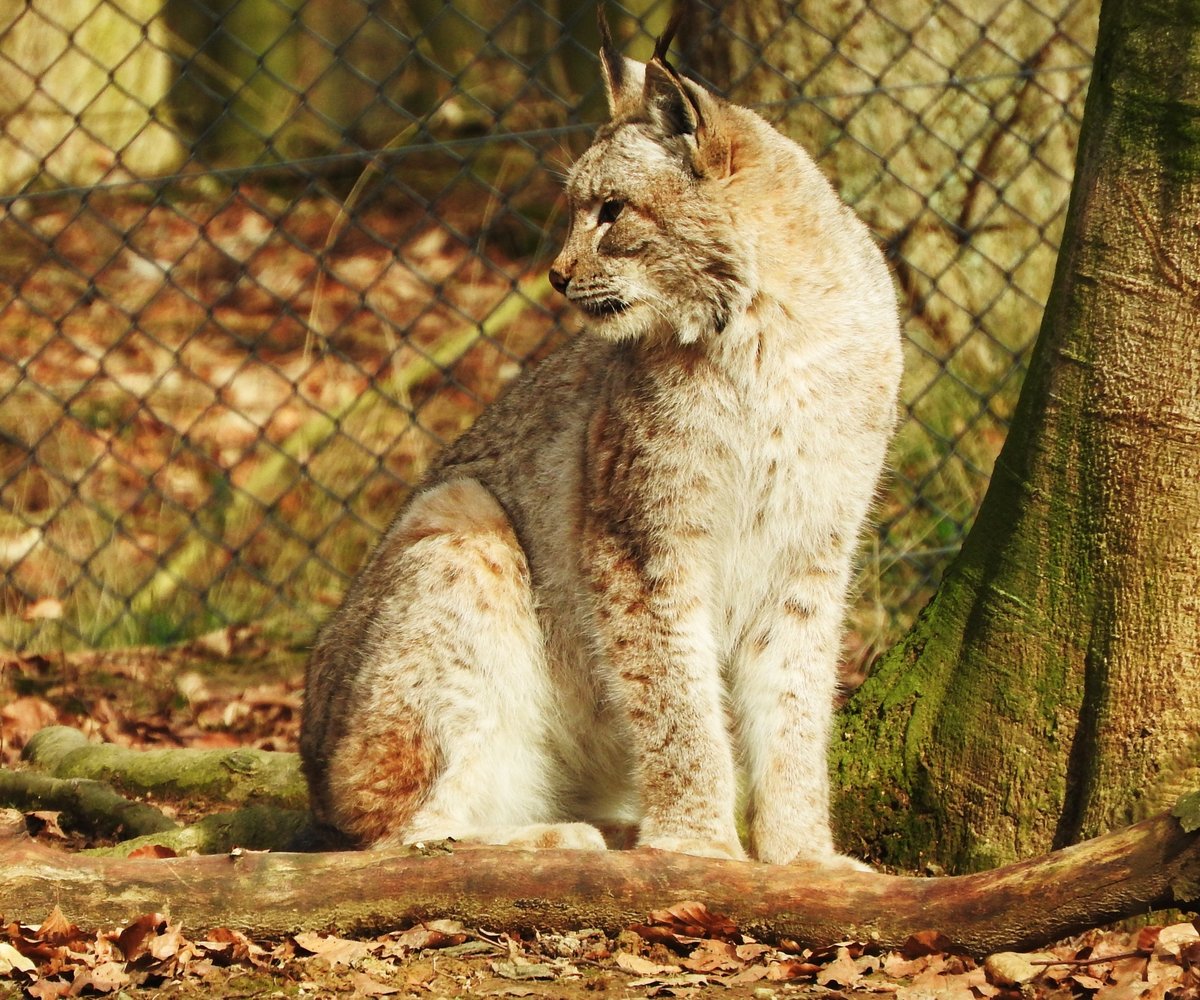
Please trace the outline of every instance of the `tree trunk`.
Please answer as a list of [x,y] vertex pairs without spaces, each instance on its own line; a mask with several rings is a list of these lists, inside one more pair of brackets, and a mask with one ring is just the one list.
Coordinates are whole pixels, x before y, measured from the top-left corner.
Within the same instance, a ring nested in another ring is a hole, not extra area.
[[1105,0],[1064,245],[1042,328],[1011,430],[974,528],[933,601],[906,639],[891,652],[847,708],[837,760],[839,820],[877,856],[904,865],[928,856],[960,870],[989,867],[1100,833],[1158,809],[1200,776],[1200,225],[1200,2]]

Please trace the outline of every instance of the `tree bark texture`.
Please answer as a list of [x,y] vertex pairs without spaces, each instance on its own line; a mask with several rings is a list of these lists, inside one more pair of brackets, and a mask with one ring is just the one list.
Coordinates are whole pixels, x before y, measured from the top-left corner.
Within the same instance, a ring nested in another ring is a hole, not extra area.
[[929,608],[848,705],[836,754],[839,791],[837,811],[847,844],[902,866],[930,857],[961,870],[990,867],[1089,837],[1152,813],[1200,778],[1200,139],[1200,1],[1105,0],[1095,70],[1086,108],[1065,240],[1040,335],[1011,429],[974,528]]
[[821,946],[850,938],[898,949],[912,933],[940,930],[954,946],[976,955],[1033,948],[1095,925],[1157,908],[1186,905],[1200,899],[1200,824],[1164,814],[1120,832],[997,871],[968,876],[923,879],[858,872],[719,861],[646,850],[623,852],[522,851],[485,848],[422,857],[396,853],[290,854],[244,853],[158,860],[84,857],[56,852],[24,839],[8,842],[0,852],[3,918],[36,923],[57,904],[72,921],[86,927],[109,927],[150,912],[165,912],[188,928],[231,927],[266,937],[319,929],[351,934],[395,930],[430,918],[453,918],[484,928],[562,930],[594,926],[613,932],[645,920],[647,912],[692,899],[733,920],[741,930],[765,942],[788,938],[807,946]]

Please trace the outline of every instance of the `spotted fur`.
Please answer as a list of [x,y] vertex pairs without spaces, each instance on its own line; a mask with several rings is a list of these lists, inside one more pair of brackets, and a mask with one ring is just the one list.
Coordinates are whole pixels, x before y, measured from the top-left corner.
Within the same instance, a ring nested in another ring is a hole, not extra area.
[[[901,354],[893,288],[881,253],[803,151],[756,116],[679,77],[659,54],[647,65],[623,59],[606,45],[602,60],[612,117],[569,176],[570,231],[550,279],[589,319],[589,331],[519,379],[439,461],[382,541],[316,644],[310,663],[301,744],[316,816],[365,847],[448,836],[497,843],[602,848],[597,825],[636,824],[640,844],[717,857],[838,861],[829,827],[826,760],[845,598],[856,541],[872,500],[895,418]],[[738,808],[747,810],[749,844],[738,841]]]

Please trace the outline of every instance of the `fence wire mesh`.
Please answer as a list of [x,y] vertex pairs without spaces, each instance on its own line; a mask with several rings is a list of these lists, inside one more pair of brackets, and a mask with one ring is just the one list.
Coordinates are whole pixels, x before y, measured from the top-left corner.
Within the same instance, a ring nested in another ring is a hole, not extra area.
[[[0,0],[0,644],[24,650],[168,641],[239,622],[263,622],[300,642],[309,636],[438,448],[463,430],[512,377],[579,329],[543,276],[564,228],[558,178],[602,116],[591,0],[490,0]],[[1061,232],[1095,33],[1097,0],[863,0],[772,4],[695,2],[674,51],[683,69],[766,116],[811,151],[888,248],[907,318],[905,409],[876,531],[865,545],[849,657],[861,658],[896,634],[922,604],[969,526],[1014,404],[1025,355],[1037,331]],[[667,0],[611,4],[609,14],[628,53],[645,59],[670,12]]]

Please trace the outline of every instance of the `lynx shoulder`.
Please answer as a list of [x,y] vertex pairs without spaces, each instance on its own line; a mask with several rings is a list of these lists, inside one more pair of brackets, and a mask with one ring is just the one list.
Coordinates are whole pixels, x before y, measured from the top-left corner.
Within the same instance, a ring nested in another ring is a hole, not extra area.
[[[606,39],[601,60],[612,116],[569,175],[570,229],[550,281],[588,317],[588,331],[521,378],[437,463],[390,528],[317,641],[309,663],[301,748],[317,819],[365,847],[451,836],[494,843],[604,848],[598,826],[633,824],[640,844],[710,856],[841,861],[830,833],[826,760],[846,592],[858,535],[872,502],[895,417],[901,350],[893,286],[879,249],[802,149],[753,114],[680,77],[660,54],[645,65],[621,58]],[[739,843],[737,809],[748,808],[748,844]]]

